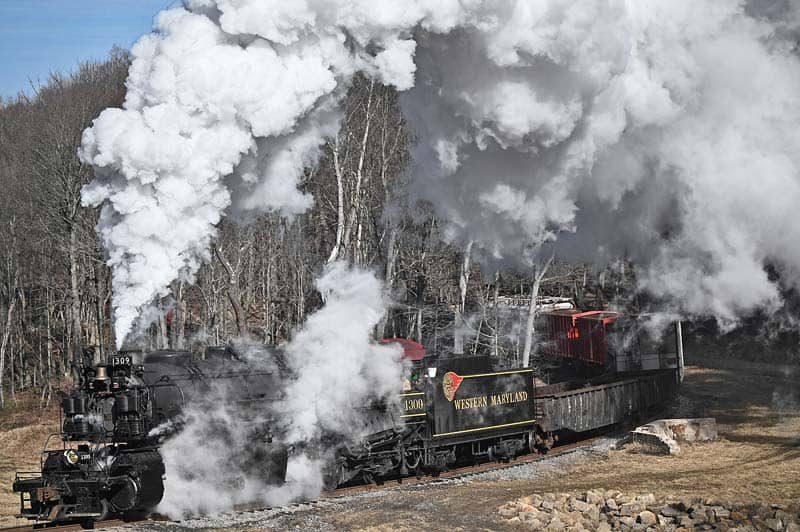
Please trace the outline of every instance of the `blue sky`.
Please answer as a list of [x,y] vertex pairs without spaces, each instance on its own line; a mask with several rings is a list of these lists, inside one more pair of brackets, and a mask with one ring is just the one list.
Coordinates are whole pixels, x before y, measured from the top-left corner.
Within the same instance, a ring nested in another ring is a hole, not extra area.
[[180,4],[180,0],[0,0],[0,93],[3,97],[14,96],[19,91],[30,93],[29,79],[45,81],[51,71],[67,71],[75,69],[80,61],[91,59],[103,59],[114,44],[129,49],[139,36],[151,30],[154,16],[164,8]]

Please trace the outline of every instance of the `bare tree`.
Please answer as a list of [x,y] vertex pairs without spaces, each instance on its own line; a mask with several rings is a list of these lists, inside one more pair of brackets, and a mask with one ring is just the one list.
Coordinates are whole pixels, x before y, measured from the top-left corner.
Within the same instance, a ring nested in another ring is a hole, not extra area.
[[537,253],[533,263],[532,273],[533,281],[531,286],[530,301],[525,332],[525,341],[522,356],[522,367],[530,367],[530,358],[533,341],[535,321],[537,314],[537,300],[542,280],[547,272],[554,258],[552,254],[541,263]]

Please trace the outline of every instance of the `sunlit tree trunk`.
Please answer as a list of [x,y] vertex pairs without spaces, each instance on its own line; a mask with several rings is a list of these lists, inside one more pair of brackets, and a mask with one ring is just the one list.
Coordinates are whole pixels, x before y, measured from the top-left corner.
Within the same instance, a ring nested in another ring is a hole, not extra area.
[[540,264],[537,258],[534,262],[533,272],[533,281],[531,289],[530,301],[526,325],[525,340],[522,356],[522,367],[530,367],[530,357],[535,329],[535,319],[537,315],[537,298],[542,279],[543,279],[553,259],[552,255],[542,264]]

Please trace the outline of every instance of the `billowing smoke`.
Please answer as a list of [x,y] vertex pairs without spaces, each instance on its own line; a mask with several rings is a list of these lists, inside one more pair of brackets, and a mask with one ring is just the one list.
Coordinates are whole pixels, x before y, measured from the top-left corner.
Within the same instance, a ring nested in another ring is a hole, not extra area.
[[361,71],[403,91],[403,109],[418,135],[411,193],[431,201],[447,223],[449,239],[473,239],[486,260],[521,262],[533,244],[551,240],[566,257],[628,256],[637,266],[642,287],[678,302],[687,311],[731,321],[740,313],[779,302],[777,285],[765,274],[765,263],[777,269],[786,284],[800,286],[800,251],[791,244],[800,234],[794,210],[800,199],[800,133],[800,62],[796,51],[800,8],[789,2],[626,2],[614,0],[465,2],[430,0],[406,2],[187,0],[185,6],[159,14],[156,31],[135,44],[124,109],[107,109],[84,134],[82,157],[96,167],[97,179],[83,191],[86,205],[103,205],[99,227],[113,270],[116,340],[121,344],[140,311],[179,277],[191,279],[204,259],[222,214],[272,209],[290,216],[308,209],[313,199],[296,190],[298,175],[318,158],[320,146],[338,127],[340,103],[355,72]]
[[[310,315],[303,326],[283,349],[289,377],[275,380],[277,389],[268,391],[271,398],[258,404],[249,412],[226,396],[232,391],[219,386],[196,402],[182,416],[180,431],[161,446],[166,469],[165,495],[158,511],[174,516],[232,509],[235,504],[261,502],[268,505],[281,505],[294,499],[317,496],[323,487],[323,469],[340,442],[354,443],[369,427],[368,405],[375,400],[390,404],[401,385],[400,347],[376,344],[372,339],[372,331],[385,313],[382,283],[371,273],[334,262],[315,283],[325,300],[323,307]],[[264,440],[265,434],[259,432],[260,427],[267,428],[273,441],[292,449],[285,484],[281,486],[268,485],[264,475],[264,459],[253,460],[253,449]],[[274,354],[263,346],[241,344],[236,349],[253,370],[275,372]]]
[[769,20],[755,20],[736,2],[584,2],[500,3],[482,27],[463,27],[444,36],[427,34],[418,39],[416,85],[404,96],[405,111],[419,135],[413,190],[423,191],[449,220],[452,237],[470,236],[497,260],[516,261],[536,242],[552,240],[561,256],[587,258],[627,256],[638,266],[641,286],[658,296],[674,299],[689,313],[713,314],[725,323],[756,307],[778,303],[778,289],[764,270],[766,262],[776,267],[784,280],[797,286],[800,255],[787,244],[800,230],[792,211],[800,196],[798,137],[800,62],[790,43],[780,38]]
[[287,362],[297,378],[288,385],[284,402],[277,407],[282,419],[287,421],[286,440],[293,443],[319,440],[323,433],[345,436],[359,436],[353,432],[363,418],[362,411],[371,399],[385,398],[397,393],[401,385],[400,347],[375,344],[371,338],[372,332],[385,312],[381,282],[371,273],[347,267],[341,263],[334,263],[315,284],[326,301],[321,309],[308,317],[303,327],[286,347]]

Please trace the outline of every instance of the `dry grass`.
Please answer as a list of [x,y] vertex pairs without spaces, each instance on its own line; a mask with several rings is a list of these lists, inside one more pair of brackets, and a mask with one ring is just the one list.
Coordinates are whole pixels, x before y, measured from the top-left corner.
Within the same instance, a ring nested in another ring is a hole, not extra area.
[[16,471],[35,471],[39,469],[39,458],[47,436],[59,430],[58,424],[59,420],[57,406],[43,411],[31,407],[34,401],[23,395],[16,406],[3,411],[0,420],[0,526],[10,526],[27,522],[13,518],[19,509],[19,495],[12,492],[12,485]]
[[584,490],[599,487],[627,492],[651,492],[659,496],[696,496],[738,502],[788,503],[800,501],[800,390],[794,378],[796,368],[715,359],[716,368],[689,366],[682,392],[681,411],[677,415],[691,417],[708,416],[717,418],[720,437],[718,441],[706,444],[682,445],[682,454],[674,456],[655,456],[643,453],[635,447],[609,453],[607,457],[597,457],[580,461],[563,471],[519,488],[535,492]]

